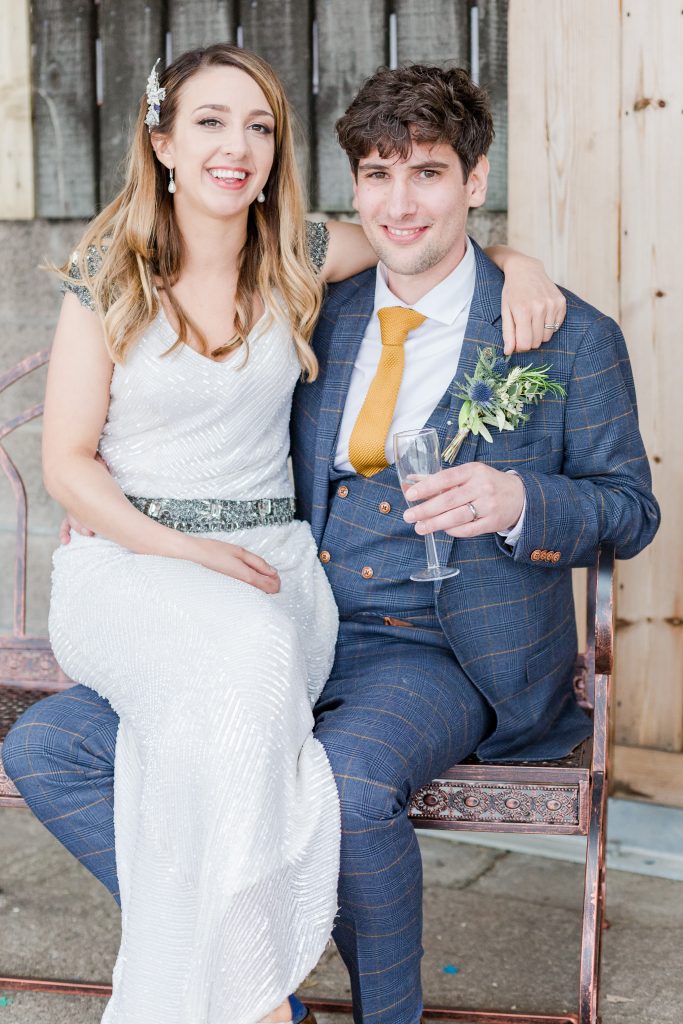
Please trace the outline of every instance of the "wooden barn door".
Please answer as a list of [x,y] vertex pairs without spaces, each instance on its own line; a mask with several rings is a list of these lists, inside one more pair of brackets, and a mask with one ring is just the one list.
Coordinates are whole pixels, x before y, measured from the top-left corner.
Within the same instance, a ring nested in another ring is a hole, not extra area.
[[509,237],[511,244],[542,257],[557,279],[621,322],[629,347],[638,393],[641,427],[652,465],[655,492],[663,509],[663,523],[654,544],[634,560],[618,564],[618,580],[614,772],[616,794],[683,807],[683,610],[681,606],[683,543],[679,512],[683,504],[683,459],[679,451],[683,374],[683,276],[681,272],[680,235],[683,224],[683,77],[679,68],[683,42],[683,6],[673,0],[602,0],[517,0],[509,6]]

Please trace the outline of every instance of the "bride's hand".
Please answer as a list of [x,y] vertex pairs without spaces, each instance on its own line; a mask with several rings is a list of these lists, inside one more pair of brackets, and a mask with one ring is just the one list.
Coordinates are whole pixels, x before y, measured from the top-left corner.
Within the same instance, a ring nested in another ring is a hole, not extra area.
[[280,578],[278,572],[261,557],[239,546],[222,541],[203,538],[196,538],[194,548],[194,560],[208,568],[247,583],[267,593],[274,594],[280,591]]
[[537,348],[552,338],[555,325],[560,326],[565,319],[567,303],[563,294],[548,276],[541,262],[505,245],[495,244],[485,249],[486,253],[505,275],[505,280],[501,300],[501,312],[505,355]]
[[[69,543],[71,538],[71,530],[83,536],[91,537],[94,536],[94,532],[88,528],[67,511],[65,518],[61,521],[59,533],[60,544],[64,545]],[[94,457],[96,461],[108,468],[106,463],[98,451]]]
[[81,522],[68,513],[60,525],[59,536],[60,544],[69,544],[71,537],[71,530],[83,536],[94,537],[94,532],[85,527]]
[[506,261],[505,278],[501,301],[501,312],[505,354],[539,348],[542,343],[549,341],[566,317],[566,298],[547,275],[540,261],[516,253]]

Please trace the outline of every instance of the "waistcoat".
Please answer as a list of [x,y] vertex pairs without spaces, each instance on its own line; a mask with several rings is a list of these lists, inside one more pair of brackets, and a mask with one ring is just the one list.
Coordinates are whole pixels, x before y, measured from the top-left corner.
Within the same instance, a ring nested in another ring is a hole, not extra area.
[[[415,533],[414,526],[402,520],[406,505],[394,464],[369,478],[353,473],[336,471],[331,464],[330,472],[329,513],[320,548],[320,556],[335,594],[341,619],[376,617],[386,620],[390,618],[440,629],[435,610],[435,583],[410,581],[410,574],[426,566],[427,557],[424,537]],[[424,426],[436,428],[440,445],[444,446],[447,431],[452,432],[452,397],[447,391]],[[436,539],[441,560],[456,548],[450,537],[441,533]]]

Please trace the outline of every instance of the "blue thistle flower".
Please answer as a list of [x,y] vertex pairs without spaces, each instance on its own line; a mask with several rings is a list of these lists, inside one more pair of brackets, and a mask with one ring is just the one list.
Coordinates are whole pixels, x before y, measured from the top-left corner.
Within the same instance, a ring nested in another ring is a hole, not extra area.
[[485,407],[489,405],[493,397],[493,388],[487,382],[480,380],[474,380],[469,391],[469,398],[475,404],[481,407]]
[[508,368],[508,360],[502,357],[496,359],[492,369],[493,374],[501,376],[505,376]]

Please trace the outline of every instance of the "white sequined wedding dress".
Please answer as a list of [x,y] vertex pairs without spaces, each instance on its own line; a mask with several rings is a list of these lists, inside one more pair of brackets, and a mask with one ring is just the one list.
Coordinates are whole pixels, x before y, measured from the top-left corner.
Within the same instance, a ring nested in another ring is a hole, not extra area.
[[[55,556],[49,637],[63,671],[108,699],[120,718],[115,761],[115,834],[122,912],[122,943],[114,970],[113,993],[102,1019],[107,1024],[253,1024],[287,997],[314,967],[328,941],[336,909],[340,825],[336,784],[322,745],[312,735],[312,708],[332,665],[337,626],[336,608],[307,523],[298,521],[210,535],[256,551],[279,570],[282,586],[274,596],[188,561],[135,554],[103,538],[74,536]],[[144,497],[250,499],[292,496],[287,467],[289,414],[292,392],[300,371],[288,329],[277,320],[257,324],[249,338],[250,354],[244,366],[242,350],[224,362],[211,361],[185,345],[164,356],[176,336],[162,312],[112,376],[110,411],[100,444],[101,453],[125,494]]]

